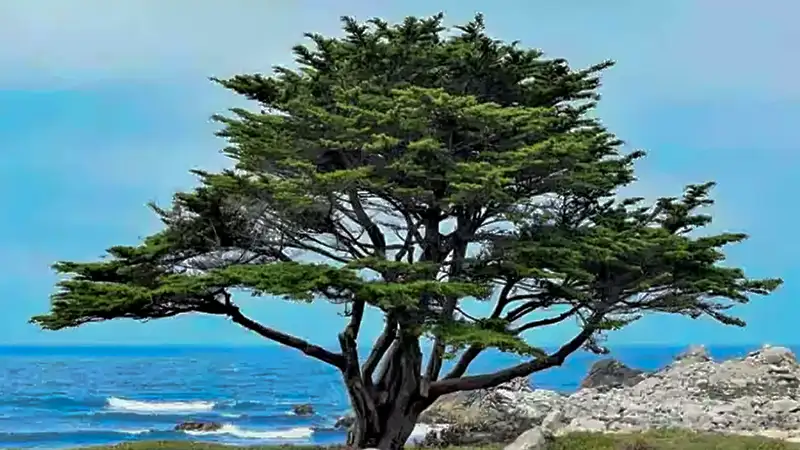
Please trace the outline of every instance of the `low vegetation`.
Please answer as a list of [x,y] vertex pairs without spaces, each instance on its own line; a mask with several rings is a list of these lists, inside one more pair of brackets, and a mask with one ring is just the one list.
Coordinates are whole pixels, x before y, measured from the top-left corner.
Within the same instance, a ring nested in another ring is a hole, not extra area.
[[[576,433],[557,439],[548,450],[800,450],[800,443],[791,443],[779,440],[756,437],[749,437],[715,434],[702,434],[678,431],[660,431],[647,433],[621,434]],[[234,450],[238,449],[259,450],[329,450],[342,447],[302,446],[276,446],[234,447],[225,445],[190,442],[138,442],[111,446],[95,447],[86,450]],[[499,445],[486,447],[459,447],[451,450],[497,450],[503,447]]]

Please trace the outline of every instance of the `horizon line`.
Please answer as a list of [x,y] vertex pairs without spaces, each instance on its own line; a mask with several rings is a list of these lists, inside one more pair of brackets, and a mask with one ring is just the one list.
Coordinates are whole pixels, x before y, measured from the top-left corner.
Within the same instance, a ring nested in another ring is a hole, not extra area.
[[[267,347],[292,349],[280,344],[271,342],[238,344],[231,343],[221,344],[193,343],[146,343],[142,344],[120,343],[37,343],[0,343],[0,349],[39,348],[57,348],[62,349],[77,348],[145,348],[149,349],[166,348],[187,348],[210,349],[262,348]],[[618,348],[650,347],[669,348],[687,348],[695,346],[701,346],[719,348],[736,348],[749,347],[760,348],[766,346],[800,347],[800,343],[752,343],[714,343],[708,344],[686,343],[635,343],[615,345],[608,345],[609,349]],[[543,345],[544,348],[557,348],[558,344],[552,345]]]

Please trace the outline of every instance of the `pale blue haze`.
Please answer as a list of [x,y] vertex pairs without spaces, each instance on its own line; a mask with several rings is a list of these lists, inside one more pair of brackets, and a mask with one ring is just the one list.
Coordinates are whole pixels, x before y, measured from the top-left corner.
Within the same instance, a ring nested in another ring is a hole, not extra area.
[[[44,333],[25,323],[30,316],[44,311],[55,280],[48,267],[55,259],[96,259],[108,245],[134,242],[157,229],[157,223],[144,205],[149,200],[168,200],[174,189],[191,187],[190,167],[220,168],[223,164],[208,116],[242,102],[205,80],[207,76],[262,70],[291,61],[289,50],[305,31],[336,32],[340,14],[391,19],[447,11],[449,24],[468,20],[478,8],[486,14],[488,26],[499,37],[539,48],[582,66],[609,58],[620,61],[606,76],[601,116],[631,147],[648,149],[650,156],[640,166],[641,181],[630,192],[649,197],[678,194],[682,184],[713,179],[719,181],[716,229],[751,232],[753,239],[731,252],[732,262],[743,265],[755,276],[783,276],[787,284],[773,297],[736,310],[751,324],[747,329],[730,329],[703,321],[653,317],[612,336],[611,343],[795,343],[800,242],[794,234],[798,218],[795,198],[800,186],[797,125],[800,121],[800,84],[796,83],[799,3],[787,0],[566,1],[340,1],[117,1],[17,0],[0,3],[0,141],[3,157],[0,166],[0,306],[0,344],[166,344],[226,345],[259,343],[257,339],[220,319],[194,316],[149,323],[116,322],[56,333]],[[329,345],[341,321],[330,306],[285,305],[269,299],[245,300],[246,309],[265,323]],[[564,328],[536,336],[545,344],[556,344],[573,330]],[[380,325],[376,320],[364,330],[369,338]]]

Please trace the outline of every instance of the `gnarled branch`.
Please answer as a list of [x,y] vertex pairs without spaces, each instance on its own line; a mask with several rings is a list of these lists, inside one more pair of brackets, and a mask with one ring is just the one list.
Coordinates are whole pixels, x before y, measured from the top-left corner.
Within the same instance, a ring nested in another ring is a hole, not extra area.
[[556,316],[538,320],[528,322],[517,327],[511,330],[512,333],[518,334],[531,329],[544,326],[551,325],[562,322],[568,318],[573,316],[578,313],[583,305],[578,305]]
[[520,377],[525,377],[539,371],[563,364],[567,357],[586,343],[596,331],[604,314],[597,311],[587,321],[582,331],[552,354],[542,358],[537,358],[493,373],[473,376],[445,379],[432,383],[430,387],[430,396],[435,397],[459,391],[467,391],[487,388],[507,382]]
[[396,338],[397,326],[397,321],[392,314],[388,314],[386,320],[386,324],[382,333],[376,342],[361,369],[364,380],[368,383],[372,383],[372,377],[381,360],[389,349]]
[[343,355],[335,353],[304,340],[265,326],[250,318],[244,315],[238,307],[232,306],[225,308],[225,313],[233,322],[250,330],[261,336],[291,348],[298,350],[307,355],[343,370],[345,367],[345,359]]

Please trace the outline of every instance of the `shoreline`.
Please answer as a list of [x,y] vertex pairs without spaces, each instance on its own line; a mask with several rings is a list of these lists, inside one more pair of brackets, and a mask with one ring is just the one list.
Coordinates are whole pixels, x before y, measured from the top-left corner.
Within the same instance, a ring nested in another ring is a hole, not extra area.
[[[452,446],[440,447],[444,450],[544,450],[554,449],[561,450],[615,450],[619,449],[646,450],[713,450],[717,449],[734,450],[800,450],[800,443],[796,443],[763,437],[728,435],[710,432],[706,433],[687,432],[683,430],[662,430],[637,433],[572,433],[557,437],[537,447],[524,446],[517,442],[509,444],[487,444],[476,446]],[[241,446],[186,441],[182,442],[172,441],[141,441],[113,445],[72,447],[67,450],[296,450],[346,450],[344,445],[293,445],[289,444],[275,445]]]
[[[193,439],[204,442],[222,442],[235,445],[273,442],[296,446],[311,443],[322,445],[343,442],[345,431],[333,429],[333,424],[345,411],[345,404],[331,394],[339,388],[337,374],[331,375],[291,353],[278,350],[263,351],[261,362],[252,365],[248,348],[239,354],[215,353],[184,354],[178,359],[166,352],[138,354],[133,358],[126,354],[96,357],[89,351],[72,356],[47,349],[54,357],[23,356],[6,359],[7,367],[15,372],[6,372],[5,379],[13,381],[4,400],[10,409],[0,411],[6,430],[0,430],[0,447],[75,448],[88,444],[100,445],[113,442]],[[563,399],[576,395],[574,403],[587,403],[605,407],[608,403],[626,405],[629,388],[607,391],[578,389],[596,357],[577,355],[566,367],[534,375],[534,393],[521,394],[520,400],[539,410],[550,408]],[[617,349],[611,354],[633,363],[632,367],[657,367],[648,373],[657,373],[674,364],[674,355],[684,347],[670,346],[661,349],[659,354],[625,353]],[[194,436],[174,433],[173,427],[186,420],[212,421],[237,427],[251,438],[222,433]],[[733,360],[746,359],[750,348],[731,346],[724,349],[710,348],[716,362],[701,362],[699,367],[718,371],[728,359],[725,349],[733,349]],[[286,411],[304,401],[315,402],[316,415],[297,418]],[[302,440],[281,438],[277,436],[302,427],[312,428],[313,436]],[[438,420],[423,420],[416,426],[416,439],[431,428],[448,424]],[[134,410],[119,409],[108,403],[111,397],[139,403]],[[254,378],[266,376],[274,380],[267,390],[247,386]],[[52,395],[38,388],[43,373],[56,382]],[[760,434],[794,440],[794,430],[787,437],[785,429],[763,429]],[[764,371],[754,374],[767,380],[781,375],[763,364]],[[176,375],[192,372],[209,374],[194,378],[180,378]],[[601,411],[605,422],[613,418],[614,411]],[[650,386],[658,393],[659,383],[675,381],[668,377]],[[233,389],[221,390],[214,385],[222,381]],[[88,391],[86,386],[103,385],[102,391]],[[788,375],[794,374],[796,363],[788,362]],[[572,421],[575,411],[567,411],[567,421]],[[155,379],[167,370],[175,374]],[[775,408],[789,402],[785,399],[775,403]],[[68,380],[85,379],[85,385]],[[744,373],[745,381],[755,375]],[[787,395],[800,401],[791,391]],[[686,374],[694,378],[693,369]],[[47,416],[38,418],[39,411]]]
[[444,437],[447,442],[469,442],[477,432],[487,440],[496,437],[520,436],[528,430],[539,430],[556,436],[579,432],[621,434],[668,428],[700,433],[713,433],[740,438],[756,436],[800,444],[800,365],[789,348],[765,346],[740,358],[714,360],[703,346],[695,346],[688,349],[662,368],[648,372],[628,367],[616,360],[608,358],[596,362],[582,381],[580,389],[570,394],[532,388],[529,380],[519,379],[494,388],[472,393],[460,393],[438,400],[426,413],[425,421],[453,424]]

